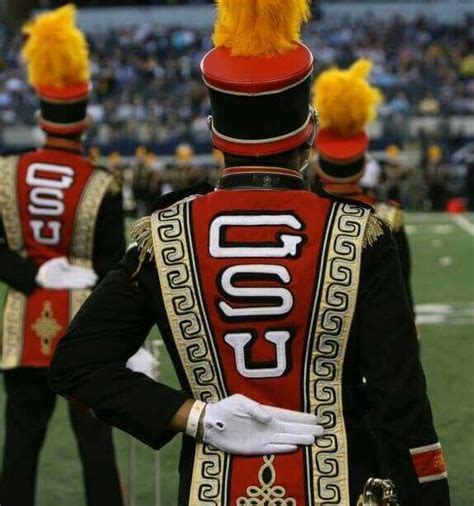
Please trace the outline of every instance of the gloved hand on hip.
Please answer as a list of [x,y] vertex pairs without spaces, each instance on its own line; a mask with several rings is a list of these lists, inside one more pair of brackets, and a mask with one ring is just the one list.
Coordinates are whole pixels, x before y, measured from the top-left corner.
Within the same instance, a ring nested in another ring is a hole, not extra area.
[[242,395],[234,395],[228,398],[213,404],[206,404],[196,400],[188,419],[187,434],[196,437],[198,430],[197,420],[199,414],[203,441],[227,453],[239,455],[262,455],[269,454],[290,453],[297,450],[298,446],[309,446],[314,444],[315,438],[324,435],[324,430],[317,422],[317,417],[311,414],[288,410],[262,405]]
[[98,278],[95,272],[90,269],[78,266],[71,265],[66,257],[58,257],[50,260],[44,263],[39,269],[36,278],[36,283],[43,288],[60,290],[63,289],[84,289],[94,287],[97,282]]
[[152,379],[155,379],[155,370],[157,361],[153,355],[149,351],[142,347],[127,361],[126,366],[127,368],[135,372],[141,373],[147,376]]

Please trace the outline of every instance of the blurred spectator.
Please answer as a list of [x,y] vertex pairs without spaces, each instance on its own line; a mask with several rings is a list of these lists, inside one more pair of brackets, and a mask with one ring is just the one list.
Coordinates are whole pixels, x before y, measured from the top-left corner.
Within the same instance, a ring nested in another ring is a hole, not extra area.
[[418,106],[418,110],[420,114],[425,115],[436,115],[440,113],[440,103],[438,99],[434,97],[434,96],[430,91],[420,102]]
[[446,205],[448,198],[447,185],[449,173],[446,163],[444,163],[442,150],[439,146],[435,145],[429,147],[427,155],[427,164],[425,168],[425,176],[428,189],[428,196],[432,211],[443,211],[446,209]]
[[380,163],[373,157],[367,154],[367,160],[364,174],[360,182],[360,186],[363,188],[364,192],[370,195],[375,196],[379,186],[382,173]]
[[388,104],[388,110],[389,114],[398,114],[405,115],[409,114],[411,110],[411,106],[404,92],[398,92]]
[[391,145],[387,147],[385,159],[382,164],[382,179],[381,186],[383,197],[396,202],[402,202],[402,186],[404,182],[409,176],[409,171],[402,163],[400,156],[401,152],[397,145]]

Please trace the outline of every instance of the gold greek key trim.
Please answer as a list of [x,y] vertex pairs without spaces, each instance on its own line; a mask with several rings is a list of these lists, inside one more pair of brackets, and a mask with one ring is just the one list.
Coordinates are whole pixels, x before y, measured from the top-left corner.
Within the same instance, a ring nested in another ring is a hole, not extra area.
[[71,252],[71,263],[85,267],[92,268],[93,247],[94,243],[95,229],[98,213],[108,187],[112,180],[112,175],[103,171],[96,170],[91,176],[82,194],[76,215],[72,239]]
[[70,301],[69,306],[70,306],[69,313],[69,322],[71,322],[92,292],[92,291],[88,289],[82,290],[71,290],[69,293],[70,297]]
[[345,506],[350,504],[347,438],[344,421],[342,399],[342,377],[346,348],[357,300],[364,237],[371,210],[348,204],[338,204],[328,245],[328,254],[325,271],[314,337],[309,380],[310,408],[319,418],[326,431],[325,436],[318,438],[311,450],[313,467],[313,502],[315,506],[330,504]]
[[[9,249],[23,255],[24,243],[18,203],[17,174],[18,156],[0,158],[0,213],[4,228]],[[7,293],[3,315],[2,355],[1,364],[2,369],[11,369],[20,365],[23,348],[23,329],[26,309],[26,297],[19,292],[10,289]]]
[[276,481],[276,471],[273,465],[275,455],[262,457],[264,462],[258,473],[259,482],[259,486],[251,486],[246,489],[247,497],[241,497],[237,499],[236,506],[267,506],[271,505],[286,506],[296,506],[297,503],[295,498],[285,498],[286,492],[285,488],[281,486],[275,485]]
[[[194,281],[193,272],[192,246],[187,238],[187,207],[193,198],[189,198],[172,207],[152,215],[151,222],[155,260],[163,299],[171,331],[181,362],[194,397],[206,402],[216,402],[225,396],[218,377],[218,364],[212,359],[210,337],[207,332],[204,314],[199,302],[200,292]],[[227,457],[223,452],[201,443],[197,442],[190,493],[189,506],[200,506],[204,505],[223,506],[223,489]]]
[[18,204],[17,177],[17,166],[19,157],[15,156],[13,157],[0,157],[0,215],[2,219],[8,244],[10,250],[21,253],[24,247],[24,242]]
[[[91,176],[82,194],[76,215],[72,237],[71,254],[70,260],[72,264],[92,269],[93,267],[93,250],[96,226],[99,210],[112,179],[112,175],[104,171],[96,170]],[[91,293],[91,290],[69,290],[70,297],[69,302],[69,321],[71,322],[79,310]]]
[[26,296],[21,293],[14,290],[8,290],[3,316],[3,331],[2,354],[1,368],[5,370],[14,368],[20,366],[23,349],[23,345],[24,325],[27,300]]

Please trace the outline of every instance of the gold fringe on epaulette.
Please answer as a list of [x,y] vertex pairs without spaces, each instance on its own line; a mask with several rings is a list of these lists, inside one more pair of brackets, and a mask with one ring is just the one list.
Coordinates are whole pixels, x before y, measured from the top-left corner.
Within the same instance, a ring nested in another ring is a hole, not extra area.
[[384,233],[383,226],[384,220],[380,217],[373,213],[369,217],[364,237],[363,244],[363,248],[366,248],[368,246],[373,246],[377,241]]
[[137,244],[139,255],[139,265],[137,270],[134,275],[136,275],[140,270],[145,261],[151,261],[154,257],[154,253],[151,223],[151,216],[147,216],[136,221],[130,228],[129,232],[131,237]]
[[392,224],[392,229],[394,232],[398,232],[404,228],[405,224],[405,215],[402,209],[397,209],[394,216]]

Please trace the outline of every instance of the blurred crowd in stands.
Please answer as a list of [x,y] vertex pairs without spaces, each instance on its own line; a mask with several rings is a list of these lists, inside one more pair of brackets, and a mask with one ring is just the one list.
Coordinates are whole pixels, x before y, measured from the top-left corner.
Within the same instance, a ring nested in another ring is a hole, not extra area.
[[[94,89],[90,112],[96,124],[91,136],[102,145],[116,141],[177,145],[180,141],[187,141],[197,145],[208,142],[207,117],[209,105],[199,70],[200,59],[211,46],[210,33],[187,28],[165,29],[152,26],[138,26],[102,33],[89,34],[91,48]],[[372,81],[384,91],[385,101],[380,113],[385,125],[385,134],[392,141],[403,141],[406,134],[404,121],[409,115],[474,114],[474,17],[454,26],[423,18],[410,23],[398,18],[383,22],[369,16],[364,21],[347,19],[327,19],[310,23],[303,37],[315,53],[319,70],[335,64],[345,67],[361,56],[369,57],[376,63]],[[0,27],[0,125],[33,123],[36,100],[24,80],[24,74],[18,55],[22,35],[10,37]]]
[[[335,64],[346,67],[363,55],[376,63],[371,81],[383,90],[385,100],[380,112],[382,131],[374,150],[384,154],[378,159],[381,166],[378,182],[382,196],[394,197],[410,209],[444,209],[452,197],[471,195],[474,163],[463,161],[453,165],[452,156],[466,141],[452,144],[446,120],[435,135],[418,131],[415,139],[407,127],[407,120],[414,116],[443,118],[474,115],[474,17],[456,25],[448,25],[424,18],[409,22],[397,17],[385,22],[368,15],[364,20],[334,18],[314,21],[306,28],[304,39],[314,52],[318,71]],[[207,94],[202,81],[199,66],[202,57],[211,47],[211,33],[183,27],[174,29],[143,25],[89,34],[94,89],[90,105],[93,126],[89,133],[90,144],[100,146],[106,154],[112,153],[107,162],[122,167],[130,189],[129,208],[140,214],[155,194],[186,185],[204,178],[212,180],[221,162],[210,155],[205,163],[195,163],[194,155],[174,158],[168,163],[155,155],[173,154],[177,146],[188,142],[190,150],[209,154],[211,150],[207,119],[210,110]],[[38,102],[27,84],[19,56],[21,34],[10,36],[0,24],[0,130],[6,126],[33,125]],[[407,164],[387,152],[398,148],[386,148],[390,143],[405,149],[416,144],[417,154]],[[148,146],[137,151],[137,145]],[[128,156],[126,164],[120,155]]]

